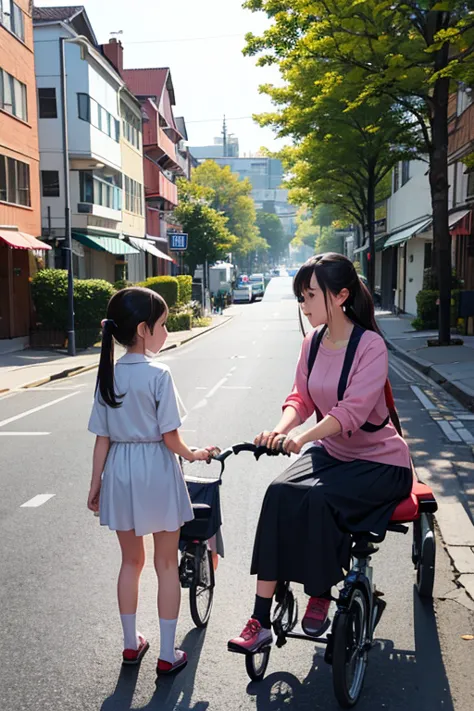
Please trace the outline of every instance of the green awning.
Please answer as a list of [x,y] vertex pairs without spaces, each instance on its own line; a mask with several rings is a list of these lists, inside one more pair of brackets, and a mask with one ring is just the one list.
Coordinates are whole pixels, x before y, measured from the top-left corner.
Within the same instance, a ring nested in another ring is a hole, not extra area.
[[85,246],[98,251],[104,251],[114,255],[139,254],[139,250],[135,249],[127,243],[117,237],[94,236],[77,233],[73,233],[73,238]]
[[395,233],[392,233],[384,246],[384,249],[395,246],[399,246],[413,237],[418,234],[425,232],[432,222],[431,217],[415,224],[410,227]]

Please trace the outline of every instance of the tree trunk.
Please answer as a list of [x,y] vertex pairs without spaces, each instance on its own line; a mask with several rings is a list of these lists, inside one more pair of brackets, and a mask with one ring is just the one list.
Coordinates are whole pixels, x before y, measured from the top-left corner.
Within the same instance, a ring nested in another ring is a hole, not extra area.
[[368,251],[368,270],[367,277],[369,289],[372,295],[374,294],[375,280],[375,174],[374,170],[370,169],[369,170],[367,189],[367,208],[368,238],[369,242]]
[[436,271],[439,291],[439,345],[446,345],[450,344],[451,298],[452,266],[451,261],[451,235],[449,229],[449,195],[448,172],[448,120],[449,78],[441,78],[436,81],[433,96],[433,110],[431,123],[432,133],[432,149],[430,157],[430,181],[433,217],[433,266]]

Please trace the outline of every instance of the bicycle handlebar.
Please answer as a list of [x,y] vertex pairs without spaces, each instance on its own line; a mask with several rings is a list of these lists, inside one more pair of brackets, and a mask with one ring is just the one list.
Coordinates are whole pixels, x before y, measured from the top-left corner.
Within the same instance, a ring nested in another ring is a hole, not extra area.
[[237,455],[244,451],[252,453],[257,461],[263,455],[274,456],[282,455],[290,457],[290,454],[285,452],[280,449],[279,450],[269,449],[264,446],[256,446],[255,444],[248,442],[243,442],[231,446],[223,451],[213,459],[221,464],[221,471],[220,476],[221,478],[225,468],[225,461],[232,455]]

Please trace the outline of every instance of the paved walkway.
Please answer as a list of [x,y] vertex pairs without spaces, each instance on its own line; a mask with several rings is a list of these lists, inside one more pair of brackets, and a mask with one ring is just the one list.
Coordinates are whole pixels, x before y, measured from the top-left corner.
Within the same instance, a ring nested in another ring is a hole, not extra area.
[[427,339],[438,336],[436,331],[417,332],[411,326],[412,316],[395,316],[391,313],[379,312],[376,316],[379,325],[389,345],[398,356],[423,372],[441,385],[464,405],[474,411],[474,337],[462,337],[465,345],[459,346],[435,347],[427,347]]
[[[17,389],[36,386],[60,378],[94,369],[98,365],[100,352],[100,348],[90,348],[75,357],[68,356],[64,353],[49,351],[37,351],[29,349],[7,354],[0,355],[0,394]],[[189,331],[182,331],[169,334],[164,351],[177,347],[227,322],[233,314],[226,315],[212,316],[212,325],[208,327],[194,328]]]

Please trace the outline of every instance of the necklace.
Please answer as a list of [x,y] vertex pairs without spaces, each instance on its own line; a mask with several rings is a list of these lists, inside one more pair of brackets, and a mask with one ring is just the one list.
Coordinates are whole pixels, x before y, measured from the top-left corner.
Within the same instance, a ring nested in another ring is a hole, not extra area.
[[341,347],[345,346],[349,343],[349,339],[335,341],[331,339],[329,328],[326,331],[325,338],[330,341],[330,343],[337,347]]

